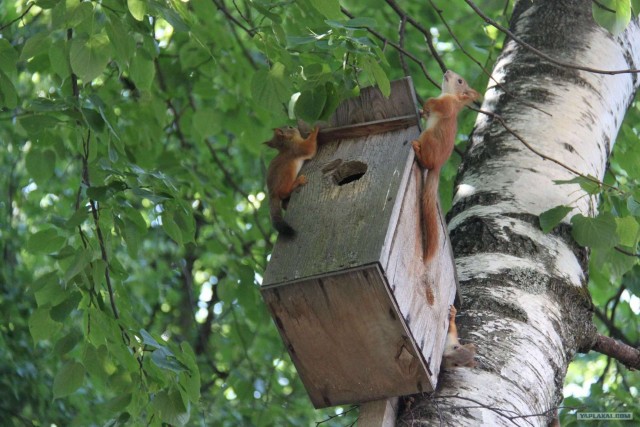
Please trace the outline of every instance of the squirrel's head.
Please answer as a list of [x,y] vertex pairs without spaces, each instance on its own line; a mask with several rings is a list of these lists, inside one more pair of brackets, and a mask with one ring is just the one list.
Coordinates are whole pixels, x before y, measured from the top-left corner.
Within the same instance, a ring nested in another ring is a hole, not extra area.
[[460,97],[465,101],[470,102],[474,101],[480,98],[480,94],[469,86],[465,80],[459,75],[451,70],[447,70],[443,75],[442,92],[444,94],[458,95]]
[[264,142],[264,144],[270,147],[275,149],[280,150],[285,146],[291,141],[296,138],[300,138],[300,133],[298,129],[290,126],[278,128],[273,129],[274,133],[272,139],[268,141]]

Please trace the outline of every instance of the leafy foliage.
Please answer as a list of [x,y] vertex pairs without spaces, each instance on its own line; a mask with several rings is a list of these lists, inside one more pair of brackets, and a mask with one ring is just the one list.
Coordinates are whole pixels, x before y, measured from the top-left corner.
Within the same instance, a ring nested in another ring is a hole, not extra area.
[[[5,318],[0,327],[0,424],[133,425],[303,425],[342,412],[342,408],[314,412],[260,297],[258,287],[274,239],[264,203],[264,161],[260,142],[269,138],[271,128],[296,119],[311,121],[327,119],[341,100],[358,94],[361,87],[376,83],[388,95],[390,80],[410,73],[422,98],[439,92],[428,80],[442,71],[426,52],[423,33],[406,31],[402,44],[425,61],[404,63],[382,38],[398,43],[397,21],[390,10],[373,1],[340,3],[336,0],[256,1],[198,0],[107,0],[95,1],[19,0],[0,3],[0,220],[0,308]],[[640,211],[637,129],[626,124],[612,162],[613,179],[624,186],[623,193],[605,192],[608,230],[615,226],[617,243],[631,251]],[[442,58],[477,88],[485,87],[486,77],[458,53],[455,42],[432,8],[422,1],[404,4],[409,15],[422,17]],[[501,49],[502,36],[491,27],[481,27],[464,8],[447,8],[446,19],[464,45],[489,65]],[[639,275],[625,256],[610,260],[605,250],[594,268],[619,280]],[[460,159],[456,156],[443,168],[442,205],[450,206],[452,182]],[[485,11],[498,18],[503,14],[503,2],[485,2]],[[633,315],[628,304],[620,303],[615,323]],[[460,135],[467,135],[472,117],[464,112]],[[629,281],[625,290],[638,297],[639,289]],[[343,418],[346,425],[354,419],[352,411]]]

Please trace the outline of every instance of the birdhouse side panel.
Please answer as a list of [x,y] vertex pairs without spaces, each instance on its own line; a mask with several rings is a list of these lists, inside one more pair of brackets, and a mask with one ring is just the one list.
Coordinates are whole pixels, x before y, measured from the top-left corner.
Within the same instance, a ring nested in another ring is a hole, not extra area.
[[440,215],[439,240],[441,248],[432,261],[426,267],[423,260],[423,243],[421,206],[422,172],[414,162],[403,197],[397,228],[393,234],[388,236],[385,247],[388,254],[382,265],[397,303],[409,329],[422,354],[431,374],[432,385],[435,389],[447,333],[448,306],[454,302],[457,289],[455,270],[450,252],[450,244],[443,231],[445,226]]

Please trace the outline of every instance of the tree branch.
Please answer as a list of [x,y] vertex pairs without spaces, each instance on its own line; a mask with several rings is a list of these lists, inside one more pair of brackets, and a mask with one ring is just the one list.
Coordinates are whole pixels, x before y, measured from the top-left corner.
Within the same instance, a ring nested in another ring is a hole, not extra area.
[[508,29],[489,17],[471,0],[464,0],[471,8],[471,9],[487,23],[493,26],[511,38],[521,46],[542,58],[558,66],[599,74],[604,74],[611,75],[633,73],[640,73],[640,69],[610,70],[602,70],[574,64],[558,60],[539,50],[524,41]]
[[4,30],[5,29],[24,18],[26,15],[34,5],[36,3],[32,3],[28,5],[28,6],[21,15],[16,18],[8,23],[1,26],[0,27],[0,31]]
[[632,346],[633,344],[625,335],[614,323],[611,319],[610,319],[600,310],[597,307],[594,312],[595,316],[605,325],[609,332],[612,337],[617,339],[627,345]]
[[640,369],[640,350],[609,337],[604,336],[599,334],[593,347],[591,350],[604,354],[617,360],[631,370],[635,370]]
[[236,25],[246,32],[252,38],[256,33],[256,29],[251,29],[247,27],[230,13],[230,12],[224,5],[223,1],[219,0],[212,0],[216,7],[230,20]]
[[[419,65],[422,72],[427,80],[440,89],[440,84],[429,74],[424,63],[415,56],[403,48],[395,42],[391,41],[375,30],[369,27],[365,27],[369,32],[384,43],[389,45]],[[354,15],[349,12],[348,10],[341,6],[341,10],[343,14],[350,18],[354,18]]]
[[408,22],[419,31],[423,34],[428,47],[433,57],[438,63],[443,73],[448,69],[447,67],[435,48],[432,36],[429,30],[424,27],[412,17],[407,14],[396,2],[395,0],[385,0],[388,5],[393,9],[400,18]]
[[498,82],[488,70],[466,50],[444,18],[442,11],[434,4],[433,0],[429,0],[429,2],[438,15],[441,21],[456,44],[464,54],[466,56],[481,68],[482,72],[502,90],[507,95],[515,99],[517,99],[524,105],[539,111],[551,117],[552,115],[531,103],[518,98],[508,90],[505,87],[502,83]]

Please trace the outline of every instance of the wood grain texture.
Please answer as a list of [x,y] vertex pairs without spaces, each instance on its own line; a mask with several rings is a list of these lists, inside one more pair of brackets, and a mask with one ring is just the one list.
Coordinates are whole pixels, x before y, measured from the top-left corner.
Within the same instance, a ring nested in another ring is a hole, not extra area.
[[[398,197],[406,165],[414,157],[409,143],[416,134],[416,127],[387,134],[381,134],[359,139],[339,141],[320,147],[315,158],[303,166],[301,173],[307,176],[308,183],[294,192],[284,219],[298,232],[294,239],[279,238],[274,248],[264,279],[264,284],[281,283],[379,261],[381,246],[386,236],[394,209],[399,202]],[[335,179],[343,163],[357,161],[367,165],[367,172],[357,180],[340,186]]]
[[450,245],[442,215],[440,215],[439,240],[442,244],[430,264],[425,265],[422,260],[422,236],[420,199],[422,190],[422,172],[414,161],[410,166],[410,175],[402,199],[402,204],[395,231],[390,230],[385,243],[381,265],[391,286],[395,298],[414,340],[421,350],[430,374],[431,386],[435,388],[445,343],[448,324],[448,306],[453,303],[457,293],[457,279],[455,275],[455,263],[449,252]]
[[294,285],[270,287],[262,290],[263,296],[271,311],[279,331],[313,403],[316,408],[389,397],[430,390],[430,385],[416,347],[408,337],[408,331],[402,319],[397,316],[398,308],[388,294],[384,277],[377,264],[345,272],[299,282]]

